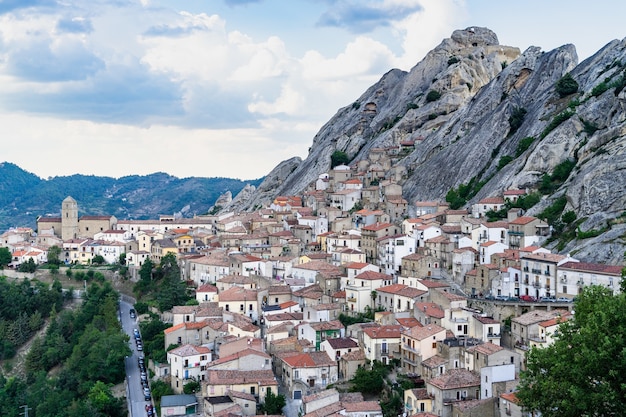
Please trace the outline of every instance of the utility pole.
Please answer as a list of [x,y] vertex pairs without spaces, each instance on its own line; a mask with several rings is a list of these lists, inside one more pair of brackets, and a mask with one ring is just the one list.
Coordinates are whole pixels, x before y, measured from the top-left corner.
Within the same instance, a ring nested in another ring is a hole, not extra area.
[[24,417],[28,417],[28,412],[31,408],[28,407],[28,405],[22,405],[24,406],[20,406],[20,408],[24,408],[24,412],[22,413],[20,413],[20,415],[24,415]]

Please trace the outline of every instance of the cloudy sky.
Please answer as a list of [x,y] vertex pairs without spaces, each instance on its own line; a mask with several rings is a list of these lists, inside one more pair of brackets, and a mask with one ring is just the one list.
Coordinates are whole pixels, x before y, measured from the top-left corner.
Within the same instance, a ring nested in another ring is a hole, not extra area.
[[164,172],[180,177],[225,177],[252,179],[266,175],[277,163],[294,156],[305,157],[316,131],[342,107],[350,104],[391,68],[409,69],[456,29],[477,26],[488,27],[498,35],[500,44],[519,47],[522,51],[533,44],[547,51],[567,43],[575,44],[581,61],[612,40],[626,38],[626,1],[528,0],[524,2],[503,0],[9,0],[0,0],[0,161],[9,161],[43,178],[79,174],[117,177]]

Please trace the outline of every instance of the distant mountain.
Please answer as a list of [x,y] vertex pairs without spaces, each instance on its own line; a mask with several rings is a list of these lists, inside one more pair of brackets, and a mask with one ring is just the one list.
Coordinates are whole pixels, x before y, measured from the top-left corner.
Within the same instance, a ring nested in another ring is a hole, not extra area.
[[486,197],[501,195],[505,189],[518,188],[539,193],[542,199],[527,212],[545,219],[557,230],[567,223],[570,230],[552,242],[554,251],[571,254],[589,261],[613,263],[622,262],[626,243],[626,40],[613,40],[591,57],[579,63],[574,45],[565,45],[548,52],[532,46],[522,53],[518,48],[500,45],[496,34],[486,28],[473,27],[455,31],[408,72],[392,69],[353,102],[338,111],[316,134],[306,159],[293,158],[279,164],[253,193],[246,191],[244,199],[234,198],[227,209],[245,210],[271,202],[276,195],[301,195],[319,175],[329,170],[333,151],[346,152],[354,165],[366,160],[373,150],[399,149],[404,142],[415,143],[414,150],[396,153],[393,163],[407,173],[399,182],[411,209],[416,200],[451,200],[466,207]]
[[60,215],[61,203],[65,197],[71,196],[79,203],[79,215],[113,215],[120,219],[155,219],[164,214],[171,215],[175,214],[186,217],[208,213],[219,197],[230,192],[235,196],[247,185],[258,186],[263,178],[247,181],[225,178],[207,178],[191,177],[182,179],[163,173],[156,173],[145,176],[129,176],[118,178],[78,175],[54,177],[46,180],[24,170],[11,162],[0,163],[0,232],[12,227],[21,226],[36,227],[37,216]]

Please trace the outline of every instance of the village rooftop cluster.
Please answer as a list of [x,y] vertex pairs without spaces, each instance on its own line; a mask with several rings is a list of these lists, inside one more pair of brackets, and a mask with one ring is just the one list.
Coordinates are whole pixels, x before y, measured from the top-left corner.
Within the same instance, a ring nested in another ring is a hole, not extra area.
[[[404,391],[406,416],[522,416],[514,391],[525,364],[525,352],[532,346],[548,346],[559,324],[572,316],[573,300],[585,286],[600,285],[618,292],[622,267],[585,262],[570,256],[552,253],[540,245],[551,235],[548,224],[517,209],[509,210],[507,220],[486,222],[485,213],[502,210],[507,200],[513,201],[526,194],[526,190],[511,189],[477,202],[467,209],[453,210],[441,201],[405,201],[400,180],[408,174],[403,167],[393,166],[384,150],[373,150],[369,158],[353,166],[340,165],[320,176],[302,195],[277,197],[266,207],[247,213],[227,212],[190,218],[163,216],[154,220],[124,220],[109,216],[79,216],[78,203],[69,196],[61,204],[61,217],[39,217],[36,235],[30,228],[14,228],[2,234],[2,243],[12,252],[14,268],[32,258],[36,263],[46,263],[48,247],[62,247],[61,260],[68,264],[90,264],[98,254],[108,263],[116,263],[124,253],[131,280],[137,280],[140,268],[148,258],[157,265],[168,253],[177,256],[183,280],[195,290],[198,306],[177,306],[162,316],[173,325],[165,331],[165,346],[179,345],[167,353],[168,363],[150,363],[157,378],[167,378],[177,394],[190,379],[200,382],[204,416],[253,415],[268,393],[278,393],[279,382],[284,385],[290,403],[297,402],[301,416],[382,416],[380,404],[357,393],[345,394],[327,386],[352,379],[357,369],[375,362],[398,365],[396,373],[424,382],[424,387]],[[374,321],[344,327],[338,319],[340,314],[353,315],[373,312]]]

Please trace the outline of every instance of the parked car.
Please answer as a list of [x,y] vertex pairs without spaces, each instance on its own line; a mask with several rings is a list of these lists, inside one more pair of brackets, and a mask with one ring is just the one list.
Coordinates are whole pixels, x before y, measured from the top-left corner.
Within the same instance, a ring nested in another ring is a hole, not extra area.
[[136,317],[136,313],[135,309],[132,309],[131,307],[130,312],[130,317],[133,319],[137,318]]
[[496,297],[495,295],[495,300],[498,301],[509,301],[509,297],[507,296],[501,295],[497,295]]
[[556,299],[553,297],[546,297],[544,296],[539,298],[539,302],[556,302]]
[[518,298],[520,298],[520,300],[527,302],[535,302],[537,301],[536,297],[529,295],[522,295]]
[[567,303],[572,302],[572,299],[565,297],[560,297],[556,299],[556,302],[565,302]]

